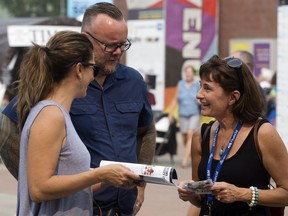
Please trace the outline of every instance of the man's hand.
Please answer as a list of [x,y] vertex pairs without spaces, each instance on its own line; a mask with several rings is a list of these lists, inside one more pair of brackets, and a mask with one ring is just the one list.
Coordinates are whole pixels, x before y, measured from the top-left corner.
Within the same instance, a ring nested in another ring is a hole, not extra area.
[[144,201],[144,195],[146,184],[145,182],[140,182],[137,187],[138,191],[138,193],[136,201],[134,205],[133,214],[133,216],[134,216],[138,213],[141,208]]

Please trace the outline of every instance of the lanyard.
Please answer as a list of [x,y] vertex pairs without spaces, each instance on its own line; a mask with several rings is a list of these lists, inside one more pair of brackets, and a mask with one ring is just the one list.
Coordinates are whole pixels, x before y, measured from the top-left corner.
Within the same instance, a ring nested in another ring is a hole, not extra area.
[[[237,126],[236,126],[230,139],[228,145],[225,150],[221,157],[219,162],[218,163],[214,174],[213,179],[211,177],[211,167],[215,150],[216,144],[216,142],[220,128],[220,125],[217,126],[213,139],[212,146],[209,157],[207,167],[207,171],[206,176],[207,174],[207,179],[210,179],[214,182],[216,182],[220,171],[224,162],[225,159],[230,151],[233,144],[237,136],[237,135],[241,128],[243,123],[241,122],[243,121],[238,121]],[[213,199],[211,194],[208,194],[208,202],[210,202],[211,203]]]

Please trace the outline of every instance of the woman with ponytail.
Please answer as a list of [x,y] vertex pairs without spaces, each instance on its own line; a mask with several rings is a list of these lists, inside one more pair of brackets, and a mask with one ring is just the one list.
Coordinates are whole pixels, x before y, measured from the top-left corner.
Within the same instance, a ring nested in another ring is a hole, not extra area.
[[107,185],[112,185],[129,189],[134,187],[134,180],[140,180],[139,176],[122,166],[118,165],[107,166],[90,170],[90,156],[88,151],[77,134],[71,121],[69,114],[72,101],[77,98],[86,96],[87,86],[94,78],[97,69],[94,58],[93,46],[87,37],[83,34],[70,31],[61,31],[52,36],[45,47],[34,44],[27,52],[21,64],[20,69],[19,91],[17,105],[19,120],[18,126],[21,134],[20,147],[20,155],[18,179],[18,192],[17,215],[92,215],[92,204],[93,198],[92,189],[96,190]]

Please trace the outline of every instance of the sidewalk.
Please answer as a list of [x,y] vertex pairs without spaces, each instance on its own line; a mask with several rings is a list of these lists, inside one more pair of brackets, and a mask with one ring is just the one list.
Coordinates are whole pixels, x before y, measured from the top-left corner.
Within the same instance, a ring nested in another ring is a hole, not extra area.
[[[167,186],[152,184],[147,184],[145,192],[145,198],[144,203],[141,209],[137,215],[138,216],[186,216],[189,208],[190,204],[189,202],[185,202],[179,199],[177,190],[177,186]],[[156,164],[166,166],[171,166],[175,168],[177,172],[178,177],[178,181],[174,182],[177,184],[180,181],[184,180],[191,179],[191,168],[181,168],[181,162],[182,150],[178,148],[178,155],[174,158],[175,164],[170,164],[170,159],[169,155],[159,156]]]
[[0,177],[1,181],[0,188],[0,215],[3,216],[14,216],[16,212],[17,192],[17,183],[16,179],[12,176],[3,164],[2,162],[0,165]]

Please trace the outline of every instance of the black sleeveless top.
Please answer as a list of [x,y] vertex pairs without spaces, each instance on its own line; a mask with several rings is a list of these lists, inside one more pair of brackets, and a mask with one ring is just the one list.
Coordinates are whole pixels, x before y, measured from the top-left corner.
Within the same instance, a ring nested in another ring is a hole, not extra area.
[[[219,182],[224,181],[239,187],[249,188],[251,186],[255,186],[261,189],[268,189],[269,179],[268,175],[258,155],[254,140],[254,126],[242,145],[236,153],[232,157],[225,160],[219,173],[217,181]],[[236,202],[229,204],[223,203],[213,198],[212,216],[219,216],[256,215],[264,215],[268,216],[270,215],[268,207],[261,206],[257,206],[250,208],[246,202]],[[208,160],[210,152],[209,144],[211,127],[207,131],[202,143],[202,155],[198,170],[199,180],[205,180]],[[200,215],[208,215],[207,196],[202,197],[203,202]],[[211,176],[213,177],[217,165],[220,160],[213,159],[211,169]],[[208,124],[203,124],[201,130],[202,137]],[[265,120],[260,120],[259,127],[264,123],[269,121]]]

